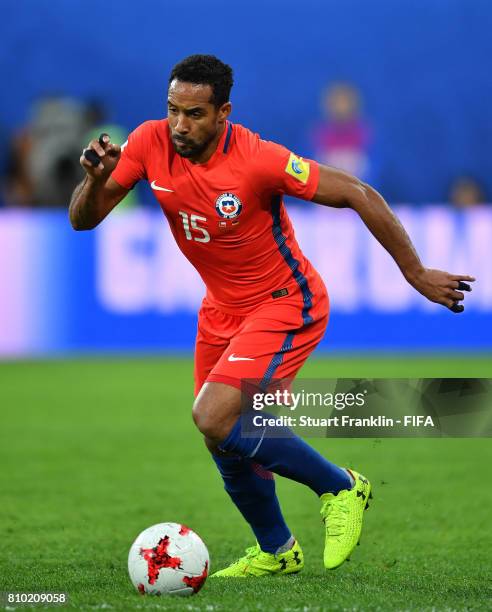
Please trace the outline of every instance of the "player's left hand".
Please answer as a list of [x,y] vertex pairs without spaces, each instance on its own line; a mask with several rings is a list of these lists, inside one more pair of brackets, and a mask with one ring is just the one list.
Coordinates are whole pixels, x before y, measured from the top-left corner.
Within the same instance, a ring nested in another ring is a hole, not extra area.
[[424,268],[412,281],[414,288],[431,301],[437,303],[441,304],[456,313],[460,313],[464,311],[464,306],[458,302],[463,301],[465,297],[463,291],[471,292],[472,288],[468,283],[475,281],[475,278],[467,275],[462,275],[452,274],[440,270]]

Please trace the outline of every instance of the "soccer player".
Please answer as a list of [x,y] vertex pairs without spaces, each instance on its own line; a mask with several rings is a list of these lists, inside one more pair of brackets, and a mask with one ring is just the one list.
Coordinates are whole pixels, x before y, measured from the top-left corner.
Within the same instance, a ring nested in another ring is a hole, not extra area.
[[[350,556],[361,535],[363,513],[372,490],[368,479],[355,471],[336,466],[287,428],[283,437],[272,437],[267,426],[254,437],[240,436],[241,379],[257,379],[264,389],[274,379],[293,379],[326,330],[329,306],[324,282],[299,248],[281,196],[286,194],[336,208],[351,207],[395,260],[406,280],[425,297],[457,312],[462,312],[463,291],[474,278],[423,267],[406,233],[382,197],[374,189],[345,172],[299,157],[280,145],[263,140],[243,126],[228,121],[231,110],[229,96],[233,82],[232,69],[212,55],[192,55],[175,66],[168,80],[168,118],[148,121],[137,127],[121,149],[106,136],[90,142],[80,159],[87,177],[74,191],[70,205],[70,219],[74,230],[95,228],[141,179],[148,181],[166,217],[177,244],[205,281],[207,289],[199,314],[195,356],[195,400],[192,415],[223,478],[225,489],[254,532],[257,542],[245,556],[213,576],[238,577],[293,573],[303,569],[303,552],[284,521],[276,494],[272,472],[306,485],[319,496],[325,528],[324,566],[334,570]],[[91,164],[87,158],[87,151],[98,154]]]

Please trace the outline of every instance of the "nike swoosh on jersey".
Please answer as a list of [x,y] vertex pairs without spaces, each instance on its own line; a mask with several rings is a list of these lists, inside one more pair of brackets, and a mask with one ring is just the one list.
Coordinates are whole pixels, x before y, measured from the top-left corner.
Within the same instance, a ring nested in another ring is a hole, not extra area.
[[235,361],[247,361],[245,360],[251,361],[255,359],[253,358],[241,357],[237,357],[233,355],[235,354],[232,354],[228,356],[228,361],[232,362]]
[[174,192],[174,191],[157,185],[155,179],[151,184],[151,188],[155,190],[169,192]]

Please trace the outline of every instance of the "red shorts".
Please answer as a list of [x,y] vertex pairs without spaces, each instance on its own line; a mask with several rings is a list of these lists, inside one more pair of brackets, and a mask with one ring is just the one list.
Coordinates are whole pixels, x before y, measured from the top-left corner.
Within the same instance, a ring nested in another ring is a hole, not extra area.
[[322,282],[307,305],[297,296],[293,298],[286,297],[260,305],[252,312],[244,316],[228,314],[218,310],[205,298],[199,313],[195,353],[195,395],[197,395],[204,382],[221,382],[241,389],[241,379],[254,379],[262,382],[267,386],[271,379],[293,379],[308,357],[323,337],[328,322],[329,302],[325,287]]

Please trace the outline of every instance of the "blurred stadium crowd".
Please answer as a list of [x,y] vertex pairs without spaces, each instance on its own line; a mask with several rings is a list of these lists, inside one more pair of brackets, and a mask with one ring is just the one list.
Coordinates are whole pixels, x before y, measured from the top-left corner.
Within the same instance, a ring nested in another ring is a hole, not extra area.
[[[66,207],[71,190],[82,174],[77,159],[92,135],[105,128],[116,142],[122,142],[139,123],[164,116],[167,76],[172,65],[192,53],[213,53],[234,67],[235,78],[232,119],[306,157],[344,168],[377,187],[390,203],[417,204],[448,203],[463,207],[492,200],[492,183],[489,152],[492,145],[492,83],[487,59],[492,53],[490,29],[492,6],[489,0],[385,0],[338,2],[331,0],[306,0],[302,7],[294,0],[253,0],[231,4],[221,0],[188,0],[185,20],[177,27],[170,27],[177,15],[184,17],[183,11],[156,0],[135,4],[125,0],[115,6],[93,0],[54,0],[50,2],[5,0],[0,32],[4,53],[0,55],[0,80],[8,87],[0,100],[0,207]],[[145,204],[152,202],[150,190],[138,185],[133,201]]]
[[94,232],[73,232],[66,214],[72,190],[83,175],[79,154],[91,139],[106,131],[120,145],[141,122],[165,117],[168,75],[173,65],[192,53],[211,53],[233,66],[232,120],[299,154],[347,170],[374,186],[393,205],[427,266],[473,274],[478,279],[464,317],[456,317],[428,303],[406,283],[392,259],[351,212],[288,203],[299,244],[327,282],[334,320],[320,351],[483,351],[492,348],[492,272],[492,171],[492,80],[490,76],[492,2],[488,0],[309,0],[187,1],[186,7],[157,0],[108,2],[93,0],[2,0],[0,80],[4,88],[0,103],[0,286],[5,288],[0,301],[0,356],[36,356],[106,351],[193,351],[197,311],[203,297],[203,283],[162,225],[162,213],[145,181],[138,184],[118,211],[130,205],[128,214],[113,214]]
[[[31,109],[29,121],[15,132],[8,146],[4,171],[2,199],[5,206],[22,207],[67,207],[74,187],[83,177],[84,173],[79,162],[82,147],[93,138],[97,138],[101,132],[111,133],[114,142],[123,143],[127,136],[127,131],[124,127],[106,122],[104,106],[99,100],[92,100],[85,102],[65,96],[51,95],[37,99]],[[136,200],[133,192],[127,200]]]
[[[73,188],[84,176],[79,162],[81,150],[92,138],[97,138],[101,132],[110,133],[113,142],[121,144],[126,140],[129,131],[128,127],[109,121],[103,101],[94,99],[86,101],[63,95],[51,95],[38,98],[32,106],[26,123],[14,131],[9,142],[4,143],[0,206],[11,207],[67,207]],[[343,169],[384,191],[380,176],[385,174],[385,161],[378,153],[378,132],[371,117],[364,111],[364,100],[356,83],[348,82],[331,82],[321,91],[319,104],[313,103],[313,122],[305,127],[303,153],[323,163]],[[448,185],[443,185],[440,201],[464,208],[490,201],[485,186],[475,177],[474,168],[463,168],[463,173],[454,176]],[[138,188],[127,197],[125,204],[146,203],[146,197],[138,198]]]

